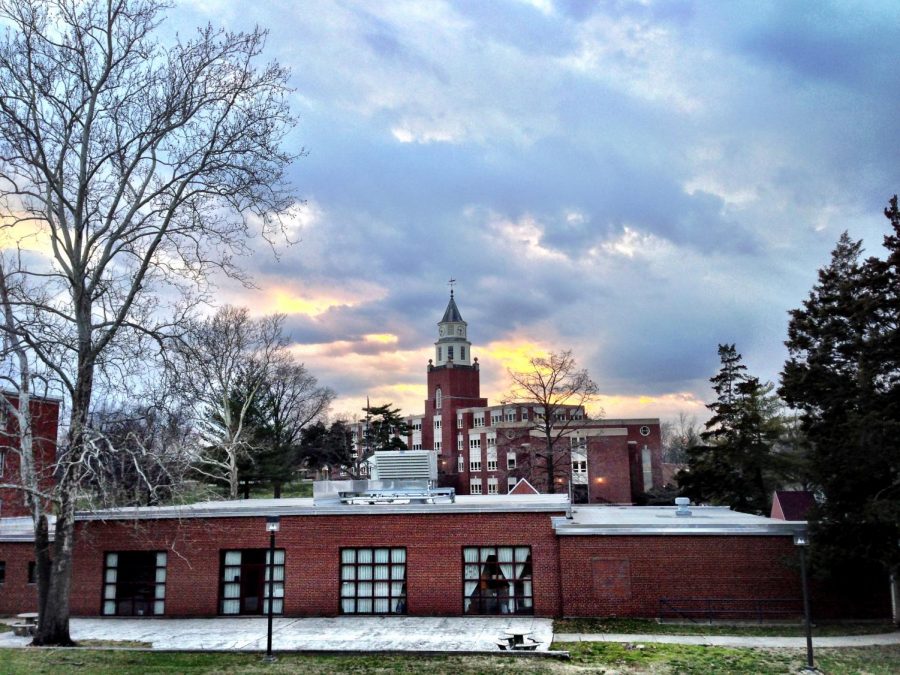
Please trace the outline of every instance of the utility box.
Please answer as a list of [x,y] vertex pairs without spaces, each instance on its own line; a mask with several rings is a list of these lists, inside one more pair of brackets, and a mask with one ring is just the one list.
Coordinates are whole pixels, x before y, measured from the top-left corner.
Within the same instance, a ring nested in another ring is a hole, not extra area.
[[437,453],[429,450],[392,450],[390,451],[377,451],[368,460],[371,466],[371,479],[376,480],[424,480],[436,482],[437,478]]

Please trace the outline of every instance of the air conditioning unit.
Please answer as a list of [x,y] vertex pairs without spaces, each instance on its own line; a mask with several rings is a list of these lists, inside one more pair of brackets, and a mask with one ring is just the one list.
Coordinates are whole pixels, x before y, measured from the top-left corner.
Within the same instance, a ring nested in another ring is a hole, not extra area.
[[437,481],[437,453],[429,450],[393,450],[391,451],[377,451],[368,460],[372,468],[371,479],[376,480],[420,480]]

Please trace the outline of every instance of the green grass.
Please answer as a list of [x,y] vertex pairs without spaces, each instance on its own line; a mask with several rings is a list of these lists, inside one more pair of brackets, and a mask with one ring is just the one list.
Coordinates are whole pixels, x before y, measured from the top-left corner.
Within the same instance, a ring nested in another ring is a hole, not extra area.
[[0,633],[12,631],[12,626],[9,625],[4,623],[0,622]]
[[[302,480],[283,484],[281,495],[282,498],[308,497],[313,497],[313,482]],[[253,486],[250,492],[250,498],[274,498],[274,493],[273,488],[269,485]]]
[[[664,644],[645,644],[641,650],[632,645],[613,643],[555,643],[553,648],[570,650],[572,666],[594,669],[610,669],[614,672],[639,673],[671,673],[704,675],[737,673],[770,674],[797,673],[805,664],[805,651],[794,649],[745,649]],[[818,668],[827,674],[864,673],[871,675],[893,675],[900,672],[900,646],[816,650],[815,662]]]
[[[576,619],[554,620],[554,633],[604,633],[688,635],[715,635],[800,637],[805,635],[803,624],[761,625],[746,624],[728,625],[693,623],[661,623],[648,619],[609,618],[605,619],[578,618]],[[891,623],[830,623],[813,626],[813,637],[875,634],[892,632],[896,629]]]
[[[805,663],[805,652],[801,650],[758,650],[678,645],[646,644],[642,650],[633,645],[605,643],[556,643],[553,648],[570,650],[571,661],[542,658],[523,658],[503,656],[345,654],[341,655],[306,655],[284,654],[273,664],[263,663],[259,654],[173,653],[88,650],[28,649],[0,650],[0,670],[6,675],[23,675],[79,673],[140,674],[182,673],[189,675],[212,673],[455,673],[633,673],[714,675],[736,673],[760,675],[798,672]],[[892,675],[900,671],[900,646],[816,650],[816,665],[827,674],[863,673],[870,675]]]

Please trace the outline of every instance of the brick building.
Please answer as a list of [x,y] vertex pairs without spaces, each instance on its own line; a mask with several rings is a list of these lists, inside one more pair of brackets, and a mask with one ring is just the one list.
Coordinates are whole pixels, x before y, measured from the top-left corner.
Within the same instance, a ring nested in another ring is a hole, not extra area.
[[[439,484],[455,488],[459,494],[505,494],[523,477],[542,493],[550,492],[545,447],[538,431],[545,413],[541,407],[528,402],[490,405],[480,392],[480,362],[473,354],[467,328],[451,290],[449,302],[439,323],[434,355],[427,365],[427,398],[424,402],[424,412],[405,418],[411,430],[406,442],[410,449],[433,450],[438,456]],[[556,441],[553,452],[554,492],[567,492],[570,479],[575,503],[634,503],[641,494],[663,484],[661,431],[659,419],[589,419],[581,406],[564,405],[553,409]],[[353,430],[357,440],[364,437],[363,426],[359,425]],[[364,449],[359,445],[356,452],[364,455]]]
[[[689,517],[676,516],[674,507],[619,507],[596,505],[570,507],[566,495],[466,495],[443,503],[343,503],[313,498],[202,503],[181,507],[146,507],[78,514],[71,608],[75,616],[222,616],[263,614],[267,610],[268,516],[279,515],[272,590],[273,612],[293,616],[326,616],[364,614],[403,614],[425,616],[512,614],[543,616],[657,616],[668,607],[686,607],[698,598],[719,602],[736,617],[761,600],[789,617],[801,612],[799,577],[792,535],[806,524],[772,520],[715,507],[697,507]],[[6,572],[0,588],[0,614],[34,609],[36,588],[27,579],[32,558],[26,518],[0,521],[0,559]]]
[[[31,396],[30,407],[32,425],[33,449],[39,485],[45,488],[52,487],[57,438],[60,402],[56,399]],[[16,416],[0,407],[0,484],[18,484],[20,480],[19,428]],[[0,518],[29,515],[24,493],[21,489],[7,488],[0,488]],[[18,408],[18,397],[12,394],[6,393],[1,395],[12,405]]]

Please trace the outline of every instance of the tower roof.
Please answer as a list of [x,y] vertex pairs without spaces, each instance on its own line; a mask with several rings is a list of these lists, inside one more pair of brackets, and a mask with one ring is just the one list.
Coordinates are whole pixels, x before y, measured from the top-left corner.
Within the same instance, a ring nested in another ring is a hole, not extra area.
[[455,302],[453,291],[451,289],[451,294],[449,302],[442,319],[440,323],[457,322],[463,322],[461,315]]

